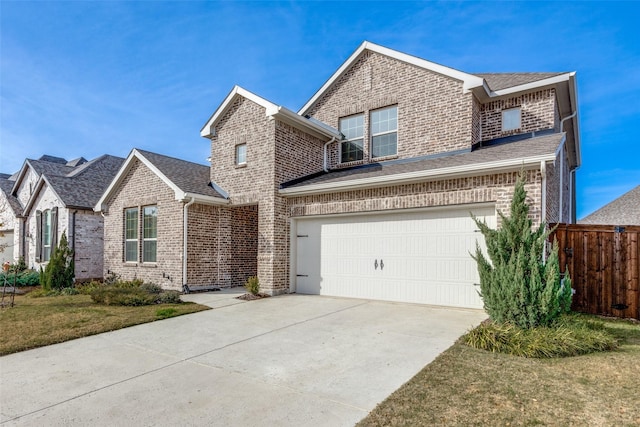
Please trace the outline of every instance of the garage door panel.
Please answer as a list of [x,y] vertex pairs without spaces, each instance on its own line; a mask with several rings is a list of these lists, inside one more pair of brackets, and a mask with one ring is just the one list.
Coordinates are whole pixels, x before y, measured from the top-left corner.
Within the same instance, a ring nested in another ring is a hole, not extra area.
[[297,220],[298,235],[309,234],[308,240],[301,244],[302,238],[298,238],[296,268],[298,273],[305,271],[296,281],[297,292],[453,306],[482,308],[482,304],[475,285],[478,281],[476,265],[470,255],[475,249],[477,240],[484,248],[484,241],[470,215],[471,211],[491,226],[495,226],[495,207],[464,207],[458,209],[387,213],[383,214],[306,219]]

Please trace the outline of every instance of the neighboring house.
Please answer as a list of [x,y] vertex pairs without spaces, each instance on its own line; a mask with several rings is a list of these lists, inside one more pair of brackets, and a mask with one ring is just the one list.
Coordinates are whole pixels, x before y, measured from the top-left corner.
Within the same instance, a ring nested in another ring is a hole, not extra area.
[[[197,165],[202,181],[179,182],[178,159],[166,161],[177,168],[160,167],[161,156],[135,151],[95,208],[105,214],[106,244],[105,269],[129,277],[139,277],[177,289],[182,284],[242,285],[246,277],[257,273],[263,291],[272,294],[293,292],[482,308],[475,286],[478,281],[475,263],[469,255],[482,240],[470,213],[495,226],[498,222],[497,210],[508,212],[517,174],[524,171],[533,222],[575,222],[575,170],[581,163],[575,73],[532,73],[468,74],[365,41],[297,113],[239,87],[233,89],[203,127],[200,134],[211,141],[211,168]],[[209,194],[186,188],[188,183],[216,191]],[[148,235],[153,243],[146,243],[144,223],[152,224]],[[146,259],[145,247],[156,251]]]
[[11,194],[14,183],[9,174],[0,174],[0,255],[0,264],[8,261],[12,263],[16,260],[19,246],[19,242],[20,223],[19,218],[22,213],[22,208],[17,198]]
[[616,225],[635,225],[640,226],[640,185],[633,189],[587,216],[577,222],[580,224]]
[[[14,242],[13,261],[23,257],[28,266],[35,269],[46,266],[63,232],[66,232],[70,247],[75,251],[74,259],[76,280],[83,281],[103,277],[103,218],[93,211],[93,207],[115,175],[124,159],[107,154],[90,161],[80,158],[71,161],[51,156],[42,156],[39,160],[27,159],[18,173],[6,180],[12,184],[8,197],[14,202]],[[10,186],[5,183],[2,188]]]

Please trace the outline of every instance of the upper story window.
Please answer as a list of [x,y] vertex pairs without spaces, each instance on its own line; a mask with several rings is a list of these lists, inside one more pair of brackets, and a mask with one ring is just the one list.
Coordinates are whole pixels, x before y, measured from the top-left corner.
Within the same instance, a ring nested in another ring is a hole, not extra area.
[[147,206],[143,208],[143,239],[142,243],[143,251],[143,262],[156,262],[157,256],[157,227],[158,211],[157,206]]
[[125,254],[124,258],[125,262],[138,262],[138,208],[130,208],[125,210],[125,228],[124,232],[125,236],[124,249]]
[[371,112],[371,147],[372,157],[380,157],[397,155],[397,130],[398,126],[397,113],[397,106],[377,110]]
[[502,131],[509,131],[519,129],[521,128],[521,110],[519,106],[518,108],[514,108],[502,111]]
[[244,165],[246,164],[246,160],[247,148],[246,144],[241,144],[236,146],[236,165]]
[[348,117],[341,118],[339,123],[340,131],[344,136],[346,140],[341,143],[341,161],[342,163],[360,160],[364,159],[363,158],[364,123],[364,114],[361,114]]

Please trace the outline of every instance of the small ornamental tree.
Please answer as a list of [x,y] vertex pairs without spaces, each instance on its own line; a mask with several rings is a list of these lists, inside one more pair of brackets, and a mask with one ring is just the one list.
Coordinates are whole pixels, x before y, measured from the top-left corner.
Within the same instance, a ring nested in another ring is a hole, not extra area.
[[502,225],[500,229],[492,230],[483,221],[473,218],[485,238],[488,258],[484,255],[478,244],[474,258],[477,262],[480,279],[480,294],[483,299],[485,309],[493,321],[499,323],[510,323],[525,329],[541,326],[550,326],[557,317],[570,310],[572,291],[568,271],[563,281],[560,277],[557,240],[553,245],[548,257],[544,260],[545,244],[551,231],[547,231],[544,223],[532,231],[532,222],[528,217],[529,207],[526,203],[523,174],[518,176],[508,218],[498,211]]
[[66,233],[63,232],[59,243],[54,249],[50,259],[44,271],[41,270],[40,284],[44,290],[59,290],[73,286],[74,276],[74,261],[73,250],[69,249]]

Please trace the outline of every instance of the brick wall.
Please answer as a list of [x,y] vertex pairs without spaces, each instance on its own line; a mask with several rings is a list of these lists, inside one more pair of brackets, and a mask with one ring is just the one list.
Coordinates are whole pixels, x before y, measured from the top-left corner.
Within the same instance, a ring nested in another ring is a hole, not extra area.
[[[463,94],[462,82],[444,76],[373,52],[365,52],[308,111],[310,115],[336,128],[340,127],[338,118],[364,112],[365,131],[364,140],[364,161],[355,164],[369,162],[369,114],[371,110],[394,105],[398,106],[398,158],[405,158],[470,148],[473,141],[472,119],[473,97],[470,93]],[[338,154],[339,143],[331,146],[331,167],[340,167]]]
[[[359,190],[294,197],[288,199],[288,209],[292,217],[391,210],[491,202],[496,204],[496,209],[508,215],[514,188],[518,172],[473,177],[450,179]],[[525,188],[530,209],[530,217],[536,225],[540,225],[541,211],[541,176],[539,170],[526,171],[526,181]]]
[[80,210],[75,213],[75,241],[73,234],[73,210],[69,216],[69,245],[75,244],[74,251],[74,257],[76,281],[87,281],[93,279],[103,279],[104,251],[104,234],[103,219],[101,215],[92,211],[84,210]]
[[[182,271],[183,203],[175,200],[174,192],[158,177],[138,160],[134,158],[132,167],[115,193],[107,203],[109,208],[105,216],[104,227],[105,231],[104,270],[105,278],[111,272],[118,274],[122,279],[129,280],[136,278],[155,283],[167,289],[182,290]],[[139,236],[142,236],[142,207],[156,205],[158,209],[157,263],[142,263],[141,244],[138,245],[139,262],[125,263],[123,254],[124,246],[123,240],[124,230],[124,208],[139,207]]]
[[[520,133],[530,132],[558,127],[558,122],[556,102],[554,89],[546,89],[505,99],[502,99],[482,104],[481,109],[481,129],[482,140],[484,141]],[[521,107],[521,129],[502,132],[502,111],[516,107]]]
[[69,237],[69,213],[67,209],[63,208],[63,204],[49,186],[45,185],[40,191],[29,213],[27,220],[27,228],[29,237],[26,240],[27,252],[27,256],[25,260],[28,266],[37,270],[41,267],[46,267],[47,262],[36,262],[37,229],[36,216],[36,211],[44,211],[58,206],[57,228],[57,242],[59,243],[62,233],[65,232]]
[[40,176],[29,166],[28,169],[16,192],[16,196],[23,207],[24,207],[30,198],[33,191]]

